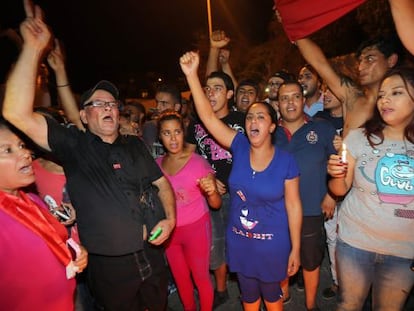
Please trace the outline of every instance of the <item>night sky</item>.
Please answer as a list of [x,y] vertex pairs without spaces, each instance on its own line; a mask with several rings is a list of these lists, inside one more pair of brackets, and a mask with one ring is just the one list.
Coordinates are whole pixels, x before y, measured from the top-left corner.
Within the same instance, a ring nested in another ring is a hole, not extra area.
[[[47,22],[51,27],[56,37],[62,40],[66,49],[68,70],[71,81],[75,88],[85,89],[100,79],[124,80],[150,72],[156,72],[171,80],[182,75],[177,60],[184,52],[193,49],[197,39],[197,34],[208,32],[207,11],[206,0],[72,0],[68,1],[46,0],[38,0],[45,13]],[[247,40],[253,45],[267,40],[267,28],[272,15],[273,0],[211,0],[213,25],[213,29],[224,29],[233,40]],[[24,17],[22,1],[16,0],[2,0],[0,12],[0,25],[3,29],[7,27],[16,27]]]

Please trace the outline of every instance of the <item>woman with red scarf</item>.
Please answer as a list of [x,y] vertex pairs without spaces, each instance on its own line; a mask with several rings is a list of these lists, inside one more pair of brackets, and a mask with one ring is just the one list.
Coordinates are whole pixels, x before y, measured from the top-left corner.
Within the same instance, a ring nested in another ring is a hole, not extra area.
[[0,305],[3,310],[21,310],[64,311],[74,310],[74,297],[75,281],[74,276],[85,268],[87,264],[87,251],[68,238],[66,228],[57,221],[44,206],[37,205],[34,200],[20,189],[29,185],[34,182],[31,153],[20,138],[12,131],[6,121],[0,118],[0,250],[0,274],[1,278],[0,287]]

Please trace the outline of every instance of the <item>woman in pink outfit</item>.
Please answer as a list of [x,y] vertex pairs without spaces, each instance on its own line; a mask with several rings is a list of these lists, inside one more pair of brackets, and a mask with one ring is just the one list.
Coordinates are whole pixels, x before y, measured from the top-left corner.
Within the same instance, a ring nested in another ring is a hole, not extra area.
[[34,183],[34,176],[31,153],[25,146],[21,139],[11,131],[8,125],[4,120],[0,118],[0,228],[0,273],[1,277],[0,288],[0,304],[2,310],[39,310],[50,311],[55,310],[70,311],[74,310],[74,297],[75,281],[73,277],[76,272],[80,272],[85,268],[87,261],[87,253],[83,248],[79,249],[75,261],[66,243],[68,238],[66,229],[50,214],[46,208],[36,204],[31,197],[19,189]]
[[204,311],[212,310],[213,302],[213,288],[209,273],[209,264],[211,241],[211,229],[209,213],[209,208],[219,208],[221,204],[221,196],[217,193],[215,178],[211,167],[205,159],[186,148],[184,141],[184,126],[182,117],[177,112],[167,111],[161,115],[158,122],[159,136],[167,152],[165,156],[158,158],[157,162],[174,189],[176,198],[177,216],[176,228],[166,246],[166,255],[177,286],[180,298],[186,311],[197,309],[194,293],[193,279],[199,294],[200,309]]

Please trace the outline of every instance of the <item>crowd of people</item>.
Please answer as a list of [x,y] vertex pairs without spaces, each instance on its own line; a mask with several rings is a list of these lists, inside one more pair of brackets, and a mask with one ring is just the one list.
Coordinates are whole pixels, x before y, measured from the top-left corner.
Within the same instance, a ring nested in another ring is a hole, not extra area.
[[[230,300],[228,286],[229,272],[237,278],[243,310],[280,310],[291,301],[291,284],[295,281],[297,290],[305,290],[305,309],[317,311],[321,265],[327,248],[333,285],[322,290],[323,299],[337,299],[337,310],[403,310],[414,283],[414,69],[404,64],[403,46],[413,54],[412,36],[414,8],[410,0],[389,0],[399,37],[377,37],[361,43],[356,55],[358,81],[354,81],[335,69],[317,44],[305,35],[294,42],[306,62],[297,74],[281,69],[268,78],[268,89],[264,97],[259,83],[253,79],[238,80],[230,64],[229,38],[223,30],[212,32],[205,77],[199,77],[200,57],[199,52],[187,51],[178,60],[191,92],[190,105],[184,101],[176,84],[163,84],[155,92],[156,111],[150,116],[138,100],[121,101],[122,95],[112,82],[101,80],[77,98],[71,89],[61,43],[53,37],[40,8],[24,0],[26,18],[20,26],[21,52],[8,77],[0,121],[0,246],[0,305],[8,310],[122,310],[162,311],[168,308],[168,286],[175,283],[184,311],[213,310]],[[35,108],[36,95],[35,84],[44,55],[55,76],[59,107]]]

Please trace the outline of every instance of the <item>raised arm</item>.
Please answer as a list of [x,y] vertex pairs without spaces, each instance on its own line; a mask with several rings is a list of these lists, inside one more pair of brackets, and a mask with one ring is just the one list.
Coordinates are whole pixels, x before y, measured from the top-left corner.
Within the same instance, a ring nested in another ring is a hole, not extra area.
[[206,68],[206,77],[210,75],[213,72],[218,70],[218,64],[220,49],[226,46],[230,40],[226,35],[224,31],[219,30],[215,30],[212,34],[210,38],[210,47]]
[[297,45],[304,59],[317,71],[319,75],[329,88],[339,100],[343,103],[346,98],[346,90],[344,85],[342,85],[340,76],[334,71],[328,60],[321,49],[315,42],[308,38],[305,38],[297,40]]
[[222,146],[228,149],[237,132],[230,128],[219,119],[215,114],[211,106],[209,101],[204,92],[198,76],[199,56],[197,52],[188,52],[180,58],[180,65],[185,75],[193,97],[196,110],[202,122],[207,129]]
[[20,27],[20,31],[23,38],[23,46],[17,62],[11,72],[6,85],[5,97],[3,105],[3,117],[27,135],[36,143],[45,149],[50,150],[47,138],[47,126],[45,118],[41,115],[33,112],[33,106],[35,95],[35,85],[38,67],[41,57],[49,43],[51,36],[46,24],[42,21],[42,13],[39,7],[33,7],[29,0],[24,0],[24,6],[26,14],[26,18]]
[[64,111],[67,118],[81,130],[86,130],[81,121],[78,107],[70,85],[66,70],[65,65],[64,57],[59,42],[56,38],[54,48],[50,52],[47,58],[48,63],[55,73],[56,79],[56,85],[59,97]]
[[238,82],[234,75],[229,61],[230,57],[230,50],[226,49],[220,49],[219,54],[219,62],[221,65],[223,72],[230,76],[232,80],[234,85],[234,89],[237,89],[238,83]]
[[414,2],[411,0],[389,0],[390,5],[392,14],[397,32],[402,42],[409,52],[414,55]]

